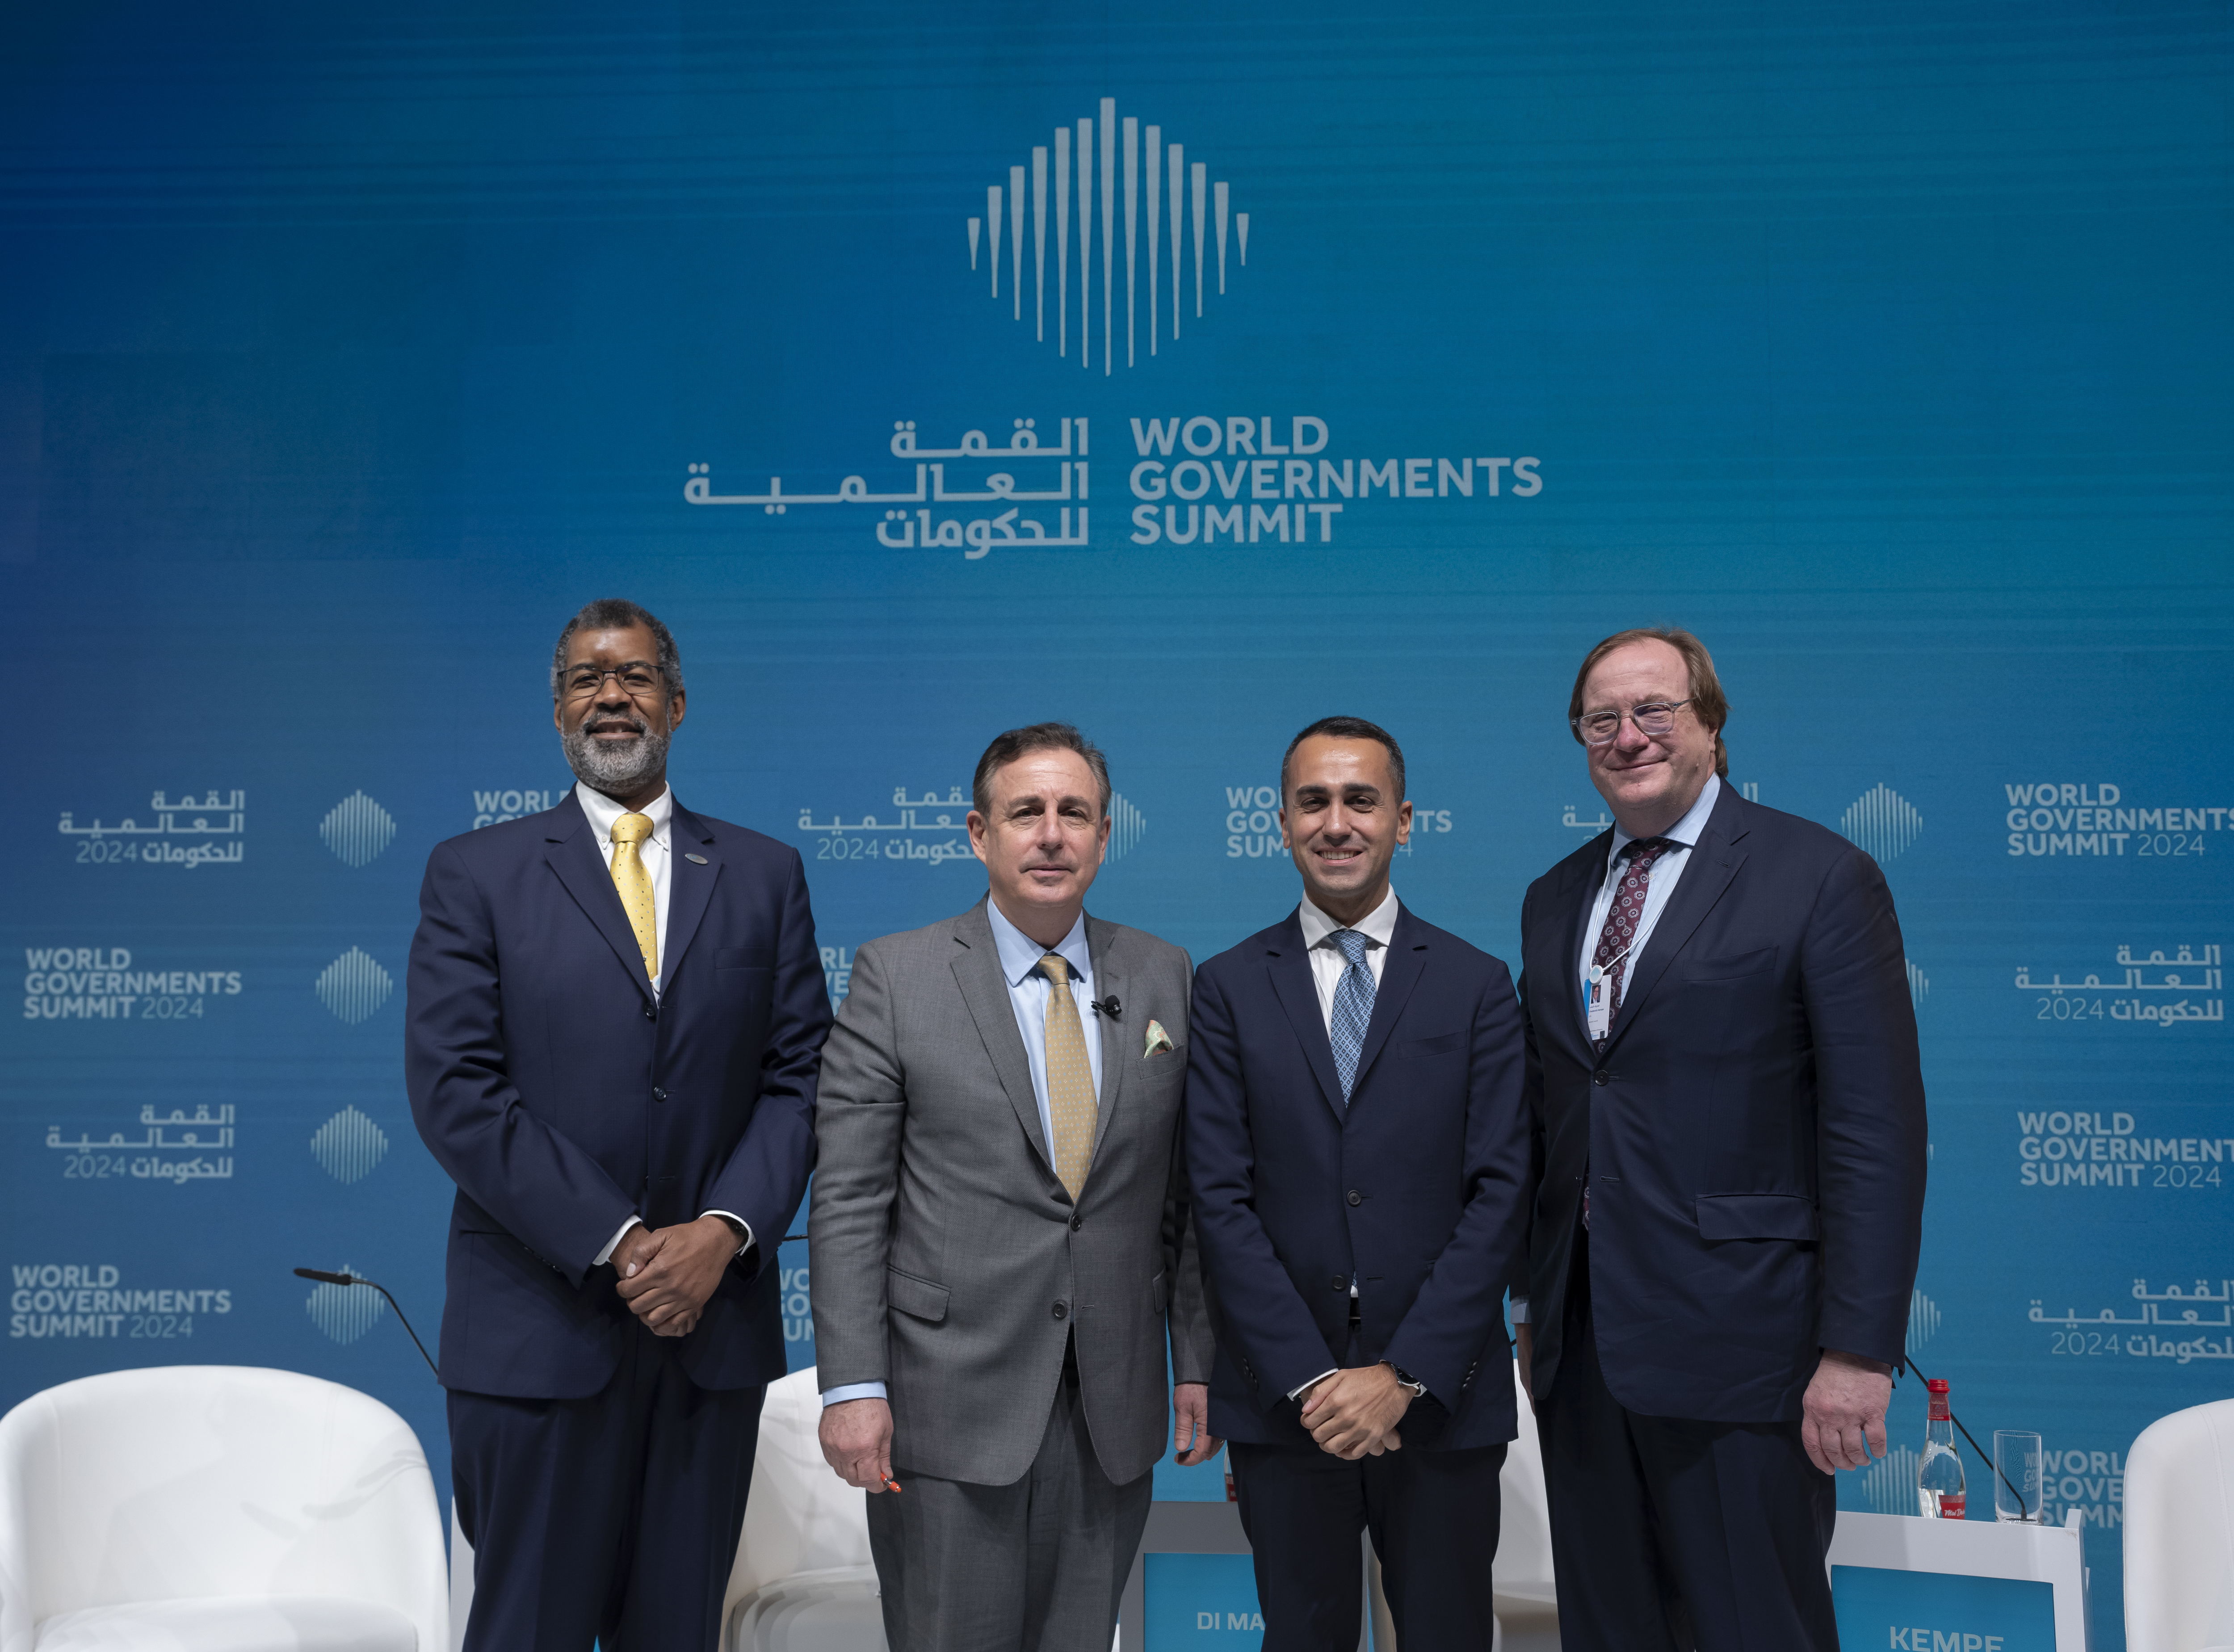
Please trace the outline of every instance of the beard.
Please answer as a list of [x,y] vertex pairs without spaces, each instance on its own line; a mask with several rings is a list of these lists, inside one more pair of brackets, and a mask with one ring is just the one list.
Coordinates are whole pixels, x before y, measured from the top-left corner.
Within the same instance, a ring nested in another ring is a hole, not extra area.
[[[578,725],[562,732],[562,746],[570,767],[580,780],[609,795],[636,791],[661,772],[668,752],[670,733],[637,715],[594,713]],[[634,729],[636,737],[622,743],[593,739],[591,728],[609,729],[622,727]]]

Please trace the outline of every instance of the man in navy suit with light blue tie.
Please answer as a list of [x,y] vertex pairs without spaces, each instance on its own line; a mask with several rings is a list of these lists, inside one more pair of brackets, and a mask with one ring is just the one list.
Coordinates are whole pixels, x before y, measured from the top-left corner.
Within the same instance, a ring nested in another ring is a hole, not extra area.
[[1825,1559],[1835,1519],[1834,1470],[1863,1466],[1883,1450],[1891,1364],[1900,1359],[1919,1250],[1926,1157],[1924,1094],[1900,930],[1886,882],[1870,856],[1826,827],[1748,801],[1725,783],[1728,704],[1707,648],[1688,631],[1653,629],[1615,633],[1585,656],[1571,692],[1570,722],[1614,827],[1563,859],[1528,890],[1522,917],[1530,1095],[1538,1142],[1532,1247],[1512,1282],[1520,1355],[1543,1439],[1563,1646],[1573,1652],[1836,1652],[1839,1641]]
[[1393,737],[1368,722],[1341,716],[1306,728],[1284,757],[1282,830],[1304,883],[1297,912],[1202,966],[1196,975],[1187,1100],[1187,1155],[1201,1254],[1214,1298],[1218,1348],[1210,1395],[1211,1431],[1229,1440],[1241,1518],[1253,1549],[1267,1652],[1352,1652],[1362,1617],[1359,1531],[1370,1531],[1400,1642],[1421,1649],[1488,1647],[1494,1633],[1489,1566],[1498,1542],[1500,1467],[1517,1421],[1501,1304],[1505,1281],[1525,1243],[1523,1185],[1528,1170],[1520,1013],[1505,964],[1412,914],[1392,892],[1389,865],[1410,832],[1402,754]]
[[680,656],[667,627],[632,602],[591,603],[561,632],[552,669],[554,719],[579,786],[553,809],[443,842],[430,855],[409,964],[405,1068],[415,1123],[458,1190],[451,1222],[440,1367],[447,1395],[457,1511],[475,1559],[467,1648],[556,1651],[713,1649],[749,1487],[764,1384],[787,1369],[774,1255],[809,1177],[820,1050],[831,1022],[800,855],[787,845],[680,807],[665,781],[669,742],[686,708]]

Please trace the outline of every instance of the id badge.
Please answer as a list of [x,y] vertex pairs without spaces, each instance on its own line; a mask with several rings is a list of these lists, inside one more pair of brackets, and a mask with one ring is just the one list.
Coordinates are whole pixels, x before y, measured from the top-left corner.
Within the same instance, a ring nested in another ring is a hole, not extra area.
[[1608,1035],[1610,1016],[1610,976],[1603,966],[1593,965],[1588,977],[1586,988],[1586,1019],[1589,1035],[1594,1041],[1604,1039]]

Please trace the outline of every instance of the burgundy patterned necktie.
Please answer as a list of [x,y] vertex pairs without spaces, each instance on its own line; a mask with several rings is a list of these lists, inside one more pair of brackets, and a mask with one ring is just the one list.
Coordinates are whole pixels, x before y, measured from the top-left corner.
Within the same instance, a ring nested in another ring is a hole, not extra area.
[[[1647,903],[1651,865],[1659,856],[1677,845],[1664,837],[1634,840],[1623,850],[1626,864],[1620,871],[1616,896],[1610,907],[1591,962],[1606,971],[1609,1036],[1612,1015],[1618,1013],[1636,931]],[[1605,1039],[1595,1041],[1602,1047]]]
[[[1660,855],[1676,846],[1671,839],[1656,838],[1634,840],[1622,851],[1626,863],[1620,870],[1616,895],[1609,911],[1593,955],[1593,963],[1607,971],[1608,1035],[1594,1040],[1594,1047],[1602,1052],[1611,1030],[1611,1017],[1618,1009],[1636,931],[1648,899],[1650,866]],[[1590,1187],[1586,1174],[1581,1207],[1582,1225],[1587,1231],[1591,1224]]]

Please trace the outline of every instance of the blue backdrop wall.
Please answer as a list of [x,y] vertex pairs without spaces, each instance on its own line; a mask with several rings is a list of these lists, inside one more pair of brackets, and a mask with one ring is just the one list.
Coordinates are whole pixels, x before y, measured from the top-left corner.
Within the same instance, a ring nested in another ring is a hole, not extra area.
[[[104,3],[0,16],[0,513],[20,846],[0,871],[23,1005],[0,1035],[10,1313],[0,1403],[88,1371],[179,1360],[276,1363],[356,1383],[402,1409],[447,1479],[439,1392],[369,1292],[309,1289],[291,1265],[350,1266],[436,1321],[447,1185],[415,1139],[400,1081],[401,976],[428,847],[562,793],[543,673],[555,629],[586,597],[628,593],[674,624],[689,674],[678,793],[806,854],[833,997],[859,943],[957,911],[982,889],[956,801],[990,733],[1026,719],[1073,718],[1108,748],[1122,802],[1096,908],[1207,956],[1274,918],[1296,893],[1266,810],[1285,737],[1336,709],[1382,720],[1407,745],[1421,826],[1396,881],[1421,913],[1510,958],[1523,887],[1600,820],[1563,714],[1572,664],[1598,635],[1636,622],[1690,624],[1715,648],[1733,701],[1733,780],[1876,853],[1900,900],[1930,1083],[1934,1159],[1912,1348],[1972,1422],[2046,1433],[2054,1512],[2088,1511],[2098,1644],[2119,1645],[2122,1457],[2146,1420],[2234,1388],[2224,948],[2234,940],[2234,778],[2217,724],[2229,656],[2229,12],[2224,3],[1236,6],[201,5]],[[1845,1506],[1911,1507],[1911,1456],[1845,1479]],[[795,1361],[811,1361],[808,1258],[785,1249]],[[1920,1440],[1921,1395],[1901,1388],[1895,1439]]]

